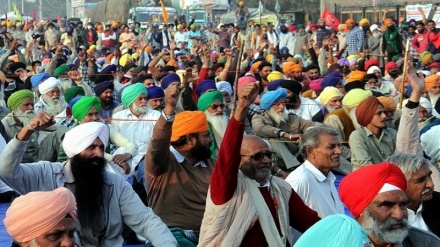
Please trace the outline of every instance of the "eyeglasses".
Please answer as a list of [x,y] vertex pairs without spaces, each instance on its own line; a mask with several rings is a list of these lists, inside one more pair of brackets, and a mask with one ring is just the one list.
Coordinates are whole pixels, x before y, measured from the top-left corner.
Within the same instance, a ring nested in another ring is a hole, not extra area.
[[213,110],[217,110],[217,109],[219,106],[222,110],[223,109],[225,105],[223,104],[221,104],[215,105],[214,104],[209,107]]
[[245,156],[250,157],[255,160],[258,161],[260,161],[264,159],[264,157],[266,157],[272,160],[275,156],[275,153],[273,152],[267,151],[269,152],[258,152],[254,154],[250,155],[242,155],[240,156]]

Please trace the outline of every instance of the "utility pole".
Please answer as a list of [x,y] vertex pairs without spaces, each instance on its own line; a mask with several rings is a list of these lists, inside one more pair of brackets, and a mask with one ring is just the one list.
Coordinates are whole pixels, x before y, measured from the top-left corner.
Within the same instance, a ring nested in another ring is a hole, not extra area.
[[43,16],[42,11],[43,0],[39,0],[39,21],[41,22]]

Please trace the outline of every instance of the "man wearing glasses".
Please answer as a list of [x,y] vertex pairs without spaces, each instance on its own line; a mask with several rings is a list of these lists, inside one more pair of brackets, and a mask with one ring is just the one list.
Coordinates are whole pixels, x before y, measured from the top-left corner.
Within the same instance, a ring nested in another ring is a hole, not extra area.
[[275,246],[280,247],[293,245],[291,226],[302,233],[320,219],[316,212],[307,207],[287,182],[270,174],[274,155],[265,141],[259,137],[250,135],[244,136],[245,120],[249,106],[257,98],[258,91],[255,83],[250,83],[243,86],[238,94],[238,103],[237,108],[227,127],[225,135],[219,153],[217,162],[211,178],[210,188],[206,202],[205,213],[200,233],[199,246]]

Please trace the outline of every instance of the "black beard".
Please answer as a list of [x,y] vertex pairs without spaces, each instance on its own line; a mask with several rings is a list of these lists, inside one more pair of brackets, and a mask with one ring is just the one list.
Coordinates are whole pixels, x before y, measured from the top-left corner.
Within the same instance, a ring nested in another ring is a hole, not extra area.
[[103,206],[104,169],[107,161],[103,158],[97,157],[88,159],[84,158],[79,155],[76,155],[70,159],[72,172],[75,179],[75,196],[77,203],[78,220],[83,228],[89,227],[87,228],[93,229],[101,225],[96,223],[101,221],[101,216],[104,215]]
[[366,32],[369,30],[369,26],[362,26],[363,31]]
[[399,75],[400,74],[398,70],[394,71],[391,71],[387,73],[391,76],[389,77],[392,77],[394,79],[396,79]]
[[393,31],[395,30],[395,26],[392,26],[388,27],[388,30]]
[[292,97],[288,98],[288,103],[285,104],[286,109],[295,109],[296,106],[297,108],[297,104],[300,103],[299,98],[298,96],[294,95]]
[[212,152],[211,154],[210,146],[202,146],[198,140],[197,143],[190,151],[192,156],[197,158],[198,161],[204,161],[210,158],[211,158]]
[[283,29],[285,28],[279,30],[284,34],[286,34],[288,31],[288,29]]

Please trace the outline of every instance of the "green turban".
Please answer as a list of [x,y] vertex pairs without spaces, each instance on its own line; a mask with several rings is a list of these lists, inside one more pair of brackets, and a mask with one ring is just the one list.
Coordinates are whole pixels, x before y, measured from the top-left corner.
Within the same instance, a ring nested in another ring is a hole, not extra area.
[[223,94],[219,91],[215,90],[217,91],[213,91],[203,94],[198,100],[197,106],[200,111],[204,111],[206,110],[217,100],[221,101],[223,104]]
[[64,64],[55,69],[53,74],[54,74],[55,77],[57,77],[70,71],[70,70],[69,66],[68,66]]
[[85,92],[83,88],[79,86],[75,86],[68,88],[64,93],[64,98],[67,103],[68,105],[72,99],[79,95],[84,96],[85,94]]
[[99,98],[95,96],[84,96],[74,104],[72,108],[72,116],[79,121],[82,121],[84,118],[89,112],[92,107],[95,107],[99,112],[101,109],[101,107]]
[[129,86],[124,89],[123,89],[121,98],[122,104],[127,107],[128,107],[142,94],[143,94],[148,97],[148,93],[146,87],[141,83],[136,83],[134,84]]
[[34,95],[32,91],[30,90],[22,89],[24,90],[20,90],[14,93],[8,98],[7,105],[12,111],[14,111],[28,98],[32,100],[32,103],[34,99]]

